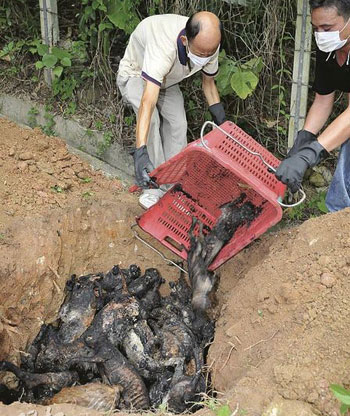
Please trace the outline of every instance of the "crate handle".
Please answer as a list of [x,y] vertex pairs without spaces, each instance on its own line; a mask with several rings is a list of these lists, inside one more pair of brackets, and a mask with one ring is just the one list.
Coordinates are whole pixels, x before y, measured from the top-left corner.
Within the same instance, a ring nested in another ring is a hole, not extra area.
[[169,263],[176,267],[182,272],[186,274],[188,274],[188,272],[183,268],[173,261],[165,256],[165,255],[158,250],[152,245],[143,239],[137,232],[134,228],[139,224],[136,223],[131,226],[131,229],[134,235],[134,237],[140,241],[145,245],[154,251],[165,261],[169,264]]
[[[244,149],[251,154],[255,156],[259,157],[263,164],[267,167],[269,171],[275,173],[276,169],[266,161],[260,153],[251,150],[235,138],[229,133],[223,129],[215,123],[211,121],[207,121],[202,125],[201,132],[201,137],[200,137],[202,145],[208,150],[211,151],[210,147],[205,143],[204,138],[204,133],[205,129],[208,125],[212,125],[215,129],[216,128],[220,131],[226,136],[227,136]],[[284,204],[280,196],[277,201],[282,207],[287,208],[295,207],[301,204],[306,199],[306,195],[302,188],[298,190],[302,195],[300,200],[293,204]]]

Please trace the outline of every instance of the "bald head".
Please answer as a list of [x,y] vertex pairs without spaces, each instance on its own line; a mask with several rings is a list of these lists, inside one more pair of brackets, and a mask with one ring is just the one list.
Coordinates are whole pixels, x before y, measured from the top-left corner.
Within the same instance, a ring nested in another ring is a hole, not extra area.
[[216,51],[221,41],[221,25],[220,21],[216,15],[210,12],[202,11],[192,15],[187,22],[185,30],[186,30],[186,36],[184,37],[192,51],[196,51],[199,56],[210,56]]

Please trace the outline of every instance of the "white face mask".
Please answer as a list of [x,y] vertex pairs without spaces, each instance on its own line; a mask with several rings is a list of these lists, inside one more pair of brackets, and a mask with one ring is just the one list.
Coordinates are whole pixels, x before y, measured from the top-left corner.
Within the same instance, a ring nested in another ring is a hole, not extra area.
[[206,65],[212,58],[214,55],[207,57],[200,57],[192,53],[188,47],[188,57],[194,65],[196,65],[202,67]]
[[345,28],[348,25],[350,18],[345,25],[342,30],[338,31],[320,32],[315,32],[314,34],[316,42],[317,45],[320,50],[324,52],[331,52],[342,48],[346,43],[348,39],[348,38],[343,40],[340,38],[340,34]]

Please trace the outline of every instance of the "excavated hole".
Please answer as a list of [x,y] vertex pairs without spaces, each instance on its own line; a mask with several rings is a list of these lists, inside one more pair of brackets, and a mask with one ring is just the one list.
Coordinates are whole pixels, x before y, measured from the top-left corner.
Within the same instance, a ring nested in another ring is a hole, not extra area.
[[74,403],[101,411],[109,411],[115,409],[142,410],[166,405],[170,411],[179,413],[189,409],[195,410],[199,407],[192,404],[201,401],[201,393],[206,393],[206,374],[204,366],[206,347],[213,337],[214,324],[205,313],[196,313],[191,306],[192,292],[183,275],[175,282],[170,282],[170,295],[160,296],[159,287],[166,282],[155,268],[148,268],[143,275],[138,265],[131,265],[127,270],[115,266],[107,273],[91,274],[78,277],[74,275],[66,282],[66,297],[59,311],[57,320],[51,324],[42,326],[36,338],[22,357],[20,368],[7,361],[0,362],[0,369],[15,374],[20,381],[17,389],[2,388],[0,399],[7,404],[20,398],[26,402],[46,404]]
[[[157,407],[163,402],[173,413],[199,409],[192,404],[201,400],[200,392],[206,392],[210,377],[204,368],[208,345],[214,334],[214,322],[205,314],[194,312],[191,306],[191,289],[177,268],[166,266],[161,258],[153,258],[152,253],[131,237],[130,226],[134,219],[127,207],[123,208],[104,203],[102,209],[99,205],[69,210],[63,215],[53,215],[44,220],[37,218],[14,224],[8,232],[12,242],[5,247],[11,253],[14,285],[4,300],[2,314],[10,327],[0,342],[1,364],[0,401],[7,404],[17,401],[47,405],[53,403],[74,403],[104,411],[115,407],[134,410]],[[110,268],[107,273],[99,273],[104,263]],[[132,263],[131,258],[141,265],[122,268]],[[35,229],[35,235],[28,235],[28,229]],[[15,254],[13,250],[15,240],[19,242]],[[85,273],[89,269],[97,273]],[[122,264],[113,266],[112,261]],[[124,357],[133,364],[132,368]]]
[[[205,237],[194,231],[197,225],[195,220],[190,231],[191,245],[188,260],[192,285],[192,289],[183,275],[169,283],[170,291],[167,295],[161,295],[159,289],[165,281],[156,268],[148,268],[141,272],[141,268],[133,263],[127,270],[115,265],[106,273],[73,274],[65,283],[63,302],[51,323],[42,325],[32,343],[22,353],[17,366],[6,360],[0,361],[0,370],[15,375],[19,384],[14,388],[5,384],[0,388],[0,400],[7,404],[19,399],[30,403],[49,404],[72,403],[102,411],[117,409],[137,410],[154,409],[164,405],[171,412],[179,413],[197,410],[203,394],[207,393],[209,376],[205,367],[205,358],[208,346],[214,336],[214,322],[207,312],[210,304],[208,294],[212,291],[215,280],[214,275],[207,268],[224,245],[241,225],[249,224],[260,214],[261,209],[244,200],[246,195],[242,194],[239,198],[226,205],[215,227]],[[62,256],[63,235],[60,230],[55,230],[61,242],[60,261],[64,263]],[[91,223],[102,227],[97,214],[98,221],[83,225],[83,230],[90,230]],[[45,256],[40,256],[35,263],[43,264],[47,261]],[[54,287],[60,292],[59,284],[53,279]],[[59,273],[49,266],[50,270],[60,279]],[[91,217],[91,209],[85,213]],[[73,231],[70,222],[69,233]]]

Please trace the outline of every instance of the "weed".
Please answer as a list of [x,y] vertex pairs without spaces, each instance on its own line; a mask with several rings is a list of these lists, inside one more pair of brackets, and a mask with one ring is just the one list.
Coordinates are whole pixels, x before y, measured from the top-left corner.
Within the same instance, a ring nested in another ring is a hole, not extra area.
[[336,384],[332,384],[331,386],[330,384],[330,389],[336,398],[341,402],[340,411],[341,414],[345,414],[349,411],[350,407],[350,390],[347,390],[341,386]]
[[37,117],[39,113],[39,111],[37,108],[33,107],[31,107],[31,108],[28,112],[28,118],[27,116],[28,125],[32,128],[38,127],[37,126]]
[[62,193],[64,192],[63,188],[58,185],[54,185],[56,186],[53,186],[50,188],[53,192],[58,193]]
[[93,135],[93,133],[91,129],[87,129],[85,132],[86,136],[91,138]]
[[297,206],[290,209],[286,210],[288,217],[292,220],[301,221],[305,220],[310,217],[318,216],[324,214],[328,212],[325,201],[327,193],[328,192],[324,191],[323,192],[317,193],[308,200]]
[[99,120],[95,122],[95,126],[98,131],[102,131],[103,127],[103,125],[102,121]]
[[134,121],[135,123],[135,118],[136,118],[134,114],[133,114],[129,116],[125,116],[124,119],[125,123],[129,126],[133,125]]
[[82,179],[82,182],[85,183],[90,183],[92,180],[92,178],[88,177],[86,177]]
[[74,101],[70,101],[64,111],[64,114],[65,116],[70,115],[74,115],[76,113],[77,107],[76,103]]
[[222,96],[228,95],[234,93],[242,99],[246,99],[250,95],[251,95],[257,86],[259,79],[259,74],[264,66],[261,58],[253,58],[244,63],[235,60],[227,56],[225,50],[222,50],[219,57],[220,67],[217,79],[217,84],[219,91]]
[[87,191],[83,193],[82,196],[82,197],[87,199],[88,198],[94,195],[94,193],[90,191]]
[[210,410],[217,416],[229,416],[233,413],[232,412],[228,404],[223,402],[222,400],[212,397],[206,396],[206,399],[200,404],[202,405]]
[[40,126],[43,133],[47,135],[48,136],[55,136],[56,133],[55,132],[54,127],[56,123],[55,124],[54,116],[51,112],[52,110],[52,106],[45,105],[45,112],[44,117],[46,121],[46,124]]
[[98,146],[97,152],[98,156],[100,156],[110,147],[112,143],[112,139],[113,135],[112,132],[108,131],[103,133],[103,140],[99,142],[97,148]]

